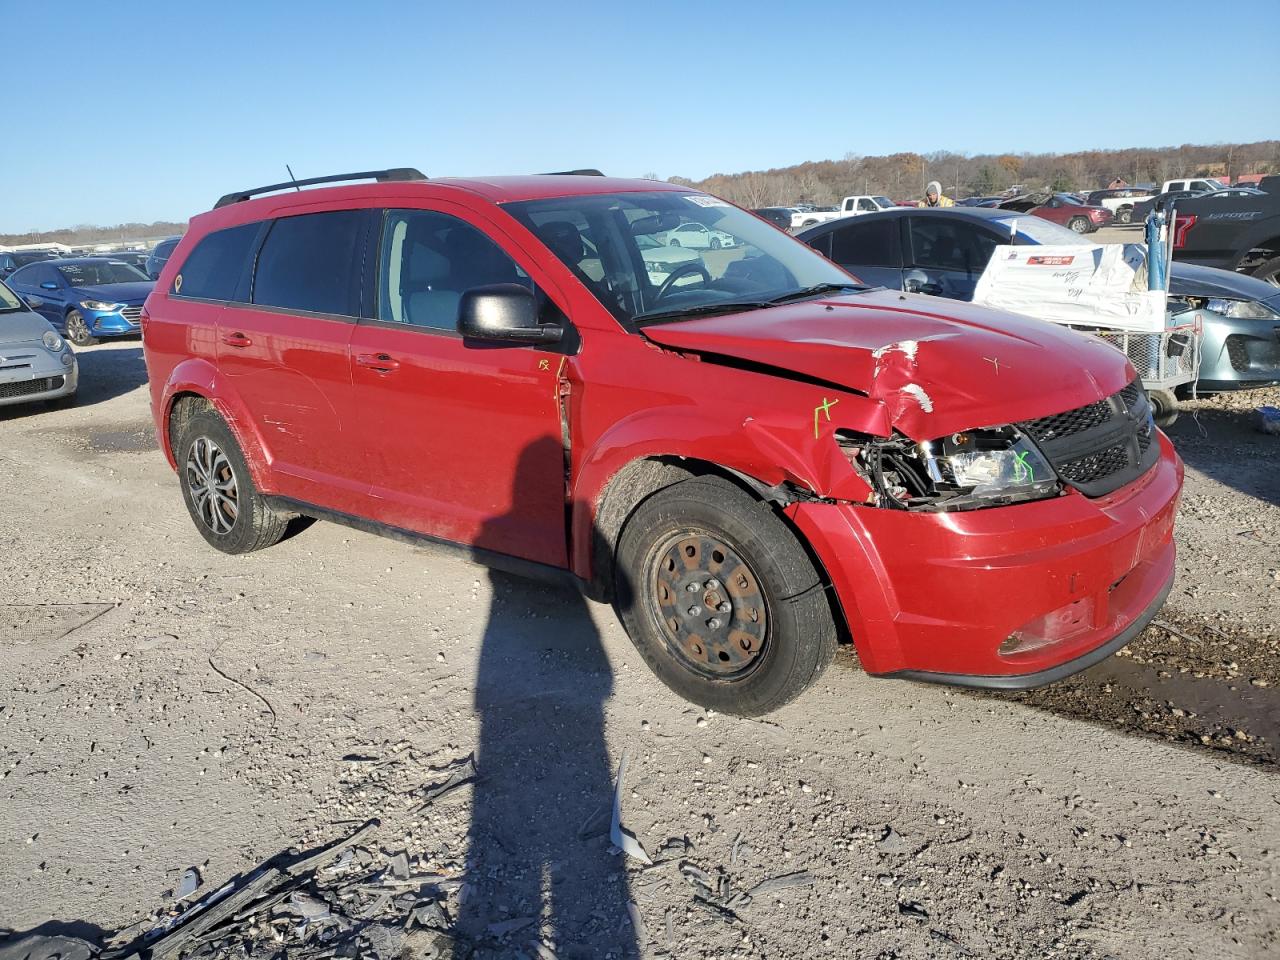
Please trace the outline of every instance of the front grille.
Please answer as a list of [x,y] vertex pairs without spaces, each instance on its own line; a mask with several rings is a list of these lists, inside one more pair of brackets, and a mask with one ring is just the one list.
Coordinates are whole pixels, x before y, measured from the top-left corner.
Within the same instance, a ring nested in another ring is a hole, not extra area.
[[61,388],[66,380],[61,376],[55,377],[41,378],[11,383],[0,384],[0,399],[9,399],[43,393]]
[[1063,480],[1089,497],[1103,496],[1134,480],[1152,466],[1159,456],[1149,402],[1140,382],[1136,380],[1120,391],[1105,399],[1068,411],[1025,422],[1018,425],[1038,446]]
[[125,306],[121,312],[124,318],[130,322],[135,324],[139,322],[142,310],[142,306]]
[[1225,345],[1229,360],[1233,369],[1239,372],[1246,372],[1249,367],[1249,358],[1244,336],[1233,334],[1225,338]]

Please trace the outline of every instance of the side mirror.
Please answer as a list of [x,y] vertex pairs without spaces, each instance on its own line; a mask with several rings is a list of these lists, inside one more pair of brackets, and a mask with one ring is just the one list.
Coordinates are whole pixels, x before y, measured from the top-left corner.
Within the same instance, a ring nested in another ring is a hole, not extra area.
[[58,289],[58,285],[52,281],[45,281],[40,284],[40,287],[45,290],[54,291]]
[[942,288],[940,284],[929,282],[925,276],[922,274],[918,276],[909,276],[904,279],[903,288],[905,292],[937,296],[942,294]]
[[496,284],[474,288],[465,292],[461,297],[457,322],[457,330],[464,338],[502,342],[553,343],[561,340],[564,330],[559,325],[539,323],[537,302],[532,292],[525,286],[518,284]]

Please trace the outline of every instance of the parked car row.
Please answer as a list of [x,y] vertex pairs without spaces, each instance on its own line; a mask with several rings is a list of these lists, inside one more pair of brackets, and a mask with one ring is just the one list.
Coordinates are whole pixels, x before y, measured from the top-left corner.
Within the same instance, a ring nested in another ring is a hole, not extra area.
[[[1082,242],[1074,232],[1041,220],[1017,216],[1005,210],[955,207],[947,209],[901,209],[858,219],[822,225],[800,233],[797,237],[869,284],[968,301],[997,245],[1070,245]],[[1257,279],[1231,271],[1175,262],[1170,277],[1169,298],[1208,311],[1201,346],[1200,387],[1208,392],[1264,386],[1280,381],[1280,290]]]
[[155,284],[139,268],[114,257],[39,260],[19,268],[6,281],[13,292],[78,347],[93,345],[103,338],[139,334],[139,320],[144,302]]

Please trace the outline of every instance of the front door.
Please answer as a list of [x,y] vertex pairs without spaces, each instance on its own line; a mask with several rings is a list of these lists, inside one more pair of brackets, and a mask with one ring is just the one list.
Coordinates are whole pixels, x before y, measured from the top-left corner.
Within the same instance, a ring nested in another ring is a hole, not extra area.
[[[466,343],[455,330],[459,301],[465,290],[494,283],[535,284],[509,252],[515,246],[491,225],[443,203],[439,211],[395,210],[387,212],[381,236],[375,319],[360,321],[351,340],[352,369],[374,519],[387,525],[551,565],[567,565],[565,480],[558,374],[567,358],[562,347]],[[538,291],[548,312],[559,312],[552,301]]]
[[988,264],[997,242],[987,231],[958,217],[923,216],[910,218],[909,237],[911,256],[903,277],[916,279],[921,292],[963,300],[971,300],[978,280]]

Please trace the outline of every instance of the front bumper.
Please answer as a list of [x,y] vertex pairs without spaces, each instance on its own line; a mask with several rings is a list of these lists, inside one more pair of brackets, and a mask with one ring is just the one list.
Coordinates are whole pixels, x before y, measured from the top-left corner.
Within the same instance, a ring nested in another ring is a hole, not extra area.
[[139,322],[127,318],[121,311],[107,312],[101,312],[81,309],[82,314],[91,333],[96,337],[104,337],[138,335],[141,331]]
[[1239,319],[1220,317],[1205,310],[1199,372],[1199,388],[1206,391],[1241,389],[1264,386],[1280,381],[1280,319]]
[[[1130,640],[1156,613],[1172,582],[1174,567],[1173,525],[1183,476],[1182,465],[1167,438],[1160,434],[1161,459],[1135,482],[1105,497],[1091,499],[1074,492],[1049,500],[961,513],[919,513],[848,505],[796,503],[788,511],[824,563],[864,668],[870,673],[979,686],[1022,687],[1041,685],[1093,664]],[[1042,628],[1052,639],[1011,649],[1014,640]]]
[[[56,355],[51,354],[40,345],[28,351],[30,357],[22,357],[30,363],[19,371],[0,367],[0,406],[10,406],[45,400],[54,400],[74,394],[78,387],[78,363],[73,362],[70,367],[64,366]],[[13,354],[17,352],[6,347],[6,353]]]

